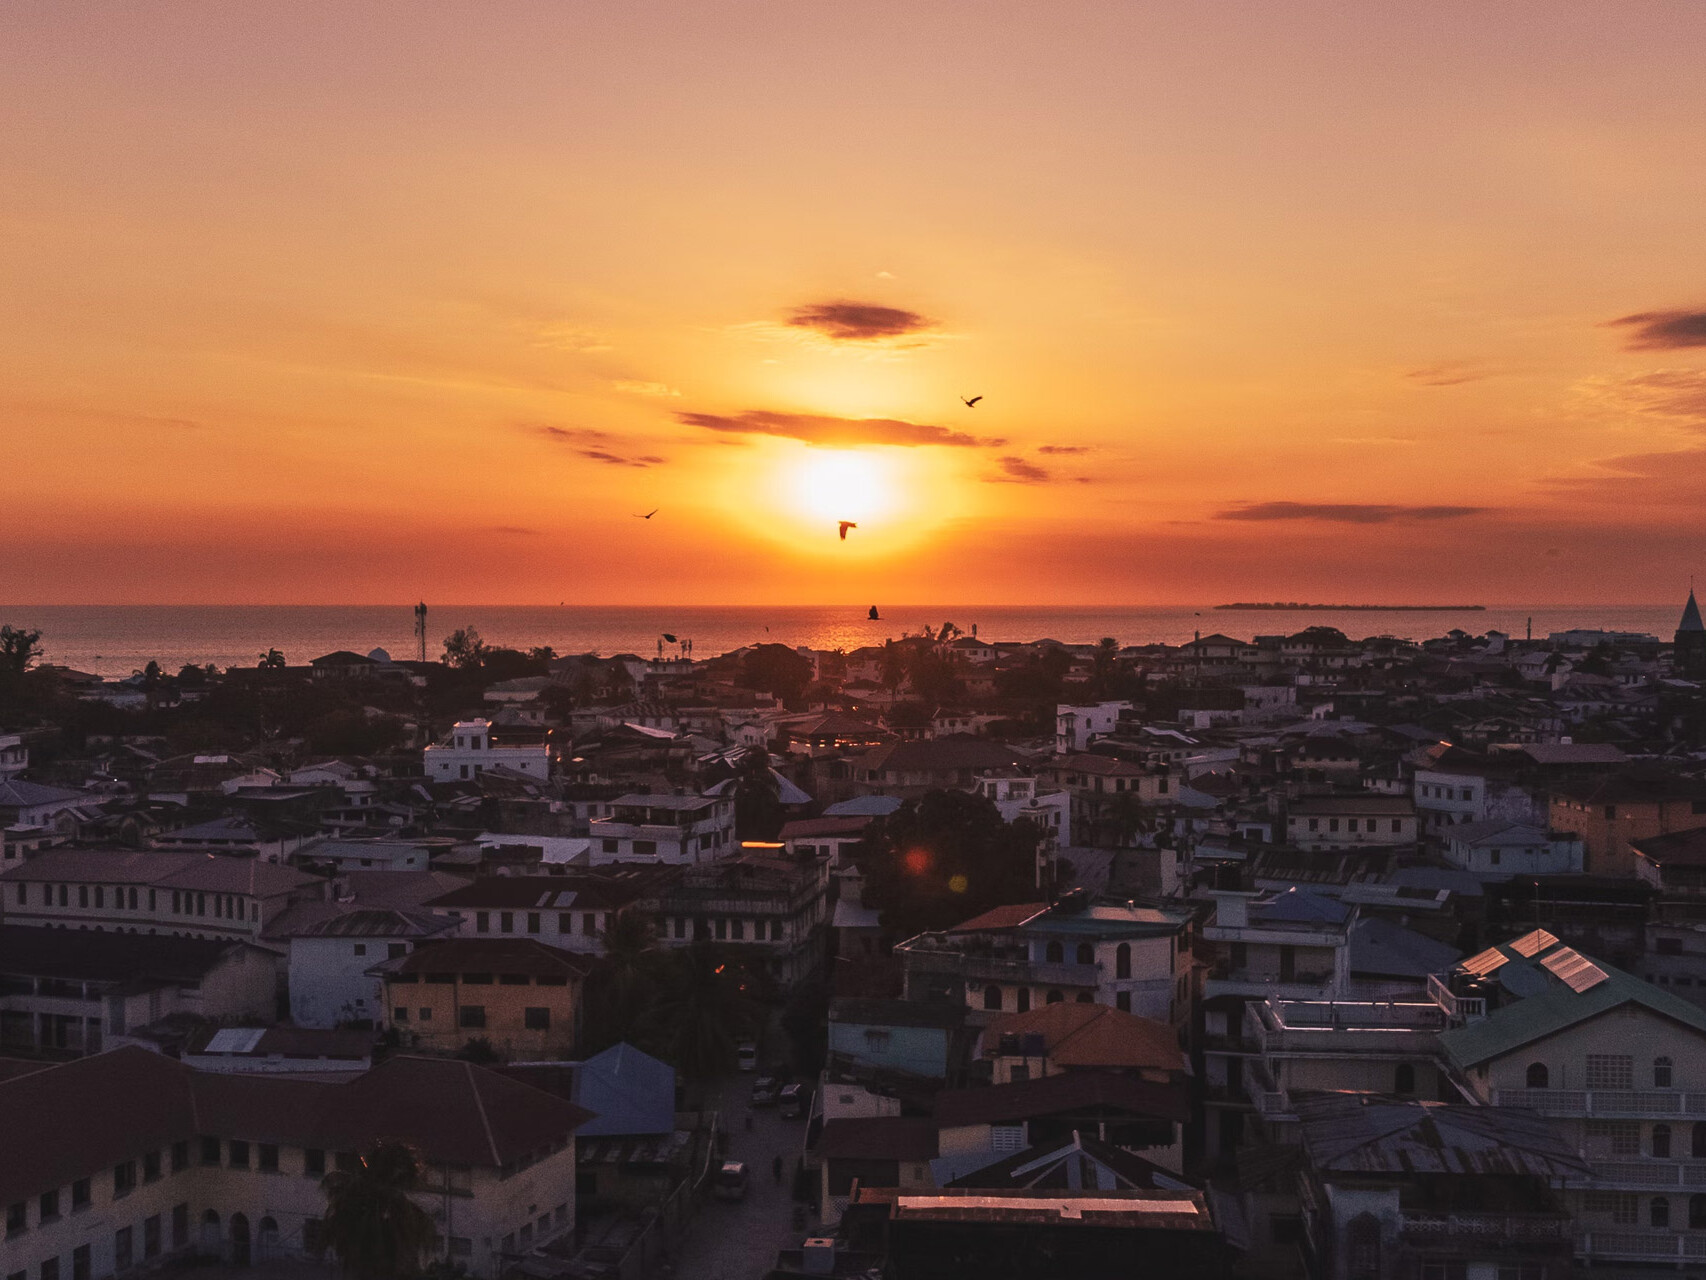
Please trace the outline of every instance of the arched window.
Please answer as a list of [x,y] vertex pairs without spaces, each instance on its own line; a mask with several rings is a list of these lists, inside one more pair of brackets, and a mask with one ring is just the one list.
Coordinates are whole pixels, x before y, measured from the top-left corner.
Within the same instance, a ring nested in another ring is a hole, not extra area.
[[1050,989],[1046,996],[1046,1004],[1053,1004],[1062,1002],[1064,998],[1062,992],[1057,989]]
[[1653,1065],[1653,1084],[1655,1088],[1666,1089],[1672,1087],[1672,1060],[1667,1056],[1655,1058]]
[[1346,1234],[1348,1273],[1350,1280],[1377,1280],[1382,1275],[1381,1258],[1381,1230],[1379,1221],[1370,1214],[1364,1213],[1353,1219],[1348,1225]]
[[1092,993],[1088,991],[1079,991],[1075,998],[1077,1003],[1090,1003],[1094,1000]]
[[220,1216],[214,1209],[209,1209],[202,1215],[202,1225],[218,1226],[220,1222]]
[[1697,1194],[1690,1197],[1689,1204],[1689,1220],[1688,1224],[1690,1229],[1706,1229],[1706,1195]]
[[1094,964],[1094,950],[1090,943],[1079,943],[1076,950],[1076,962],[1081,965]]
[[1000,1011],[1003,1005],[1001,988],[997,985],[991,984],[985,987],[983,995],[983,1006],[985,1010]]
[[1545,1063],[1535,1062],[1528,1066],[1526,1074],[1526,1086],[1531,1089],[1544,1089],[1549,1087],[1549,1069]]
[[1669,1125],[1661,1123],[1653,1126],[1651,1136],[1651,1155],[1656,1158],[1669,1158],[1671,1154],[1671,1130]]
[[1129,979],[1131,975],[1131,949],[1129,943],[1120,943],[1116,950],[1116,979]]
[[1021,1013],[1028,1012],[1031,1006],[1031,990],[1027,987],[1021,987],[1017,989],[1016,1002],[1017,1011]]
[[1694,1159],[1706,1159],[1706,1121],[1694,1123],[1691,1133],[1691,1154]]
[[1049,963],[1061,963],[1064,959],[1064,952],[1062,944],[1058,941],[1049,941],[1045,949],[1045,961]]
[[1395,1092],[1401,1095],[1414,1094],[1416,1086],[1415,1070],[1413,1065],[1408,1063],[1400,1063],[1395,1070]]
[[1656,1197],[1651,1201],[1649,1217],[1650,1226],[1659,1229],[1668,1228],[1670,1216],[1668,1197]]

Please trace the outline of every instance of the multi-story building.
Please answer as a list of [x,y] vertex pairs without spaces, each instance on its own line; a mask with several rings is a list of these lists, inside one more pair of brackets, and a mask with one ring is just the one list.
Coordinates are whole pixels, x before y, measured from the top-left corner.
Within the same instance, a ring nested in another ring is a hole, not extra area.
[[400,1033],[406,1042],[433,1051],[456,1052],[473,1040],[486,1040],[502,1056],[524,1059],[570,1059],[579,1040],[582,982],[590,968],[585,958],[529,939],[456,939],[431,942],[401,957],[380,962],[371,971],[383,983],[385,1026]]
[[1595,875],[1626,878],[1635,874],[1634,842],[1673,832],[1706,826],[1706,784],[1664,773],[1631,771],[1558,786],[1551,795],[1549,818],[1552,829],[1573,832],[1582,838],[1585,870]]
[[1111,733],[1120,720],[1120,713],[1133,711],[1133,704],[1129,701],[1105,701],[1087,705],[1058,704],[1056,712],[1056,751],[1062,754],[1087,751],[1093,741],[1097,738]]
[[1706,827],[1633,841],[1636,858],[1636,876],[1659,893],[1648,909],[1640,976],[1696,1004],[1706,1006]]
[[1459,999],[1462,1024],[1440,1033],[1440,1045],[1458,1083],[1471,1097],[1487,1106],[1520,1108],[1552,1119],[1591,1168],[1569,1180],[1565,1196],[1576,1222],[1576,1257],[1594,1267],[1639,1262],[1684,1265],[1706,1259],[1706,1183],[1699,1176],[1699,1162],[1706,1159],[1706,1012],[1669,992],[1581,954],[1541,929],[1462,961],[1449,976],[1450,991]]
[[0,1246],[0,1274],[32,1280],[88,1280],[200,1259],[241,1267],[291,1258],[320,1260],[326,1251],[324,1174],[351,1167],[378,1142],[401,1141],[413,1148],[424,1167],[417,1202],[434,1220],[436,1257],[483,1280],[495,1280],[521,1253],[574,1232],[576,1172],[575,1129],[589,1114],[570,1102],[464,1062],[399,1056],[347,1083],[196,1071],[162,1055],[128,1047],[0,1080],[0,1132],[6,1136],[0,1186],[7,1224]]
[[251,858],[175,852],[61,847],[47,850],[0,875],[0,919],[8,925],[169,934],[191,937],[257,939],[275,916],[294,903],[325,898],[327,882],[300,871]]
[[1363,793],[1343,795],[1301,796],[1286,803],[1286,841],[1300,850],[1312,851],[1409,846],[1417,841],[1417,813],[1411,797]]
[[760,962],[775,980],[791,986],[819,967],[826,953],[828,857],[822,854],[792,858],[758,850],[745,850],[734,856],[683,871],[677,879],[650,892],[638,907],[655,921],[658,941],[674,948],[709,941],[734,948]]
[[622,862],[673,864],[695,864],[719,858],[735,846],[734,803],[731,797],[630,793],[611,802],[610,816],[589,822],[592,863]]
[[993,802],[1004,820],[1009,823],[1024,819],[1036,824],[1044,838],[1039,853],[1047,853],[1057,848],[1072,846],[1071,797],[1067,792],[1046,787],[1036,778],[1010,771],[980,775],[972,790]]
[[458,721],[442,741],[427,746],[423,753],[424,769],[429,780],[436,782],[472,781],[485,771],[500,767],[542,781],[550,775],[550,747],[540,742],[502,743],[494,740],[492,721],[485,719]]
[[1551,832],[1542,828],[1497,818],[1483,821],[1469,821],[1442,830],[1445,860],[1464,870],[1490,876],[1573,875],[1582,872],[1583,848],[1581,838],[1573,832]]
[[1054,905],[1032,903],[997,908],[945,931],[920,934],[894,947],[903,968],[906,997],[915,1000],[942,1000],[968,1008],[974,1022],[988,1022],[991,1015],[1070,1000],[1099,1003],[1164,1022],[1175,1023],[1189,1019],[1190,914],[1176,907],[1099,899],[1077,890]]
[[357,908],[306,923],[288,932],[288,985],[291,1019],[298,1027],[331,1028],[346,1024],[380,1024],[385,1017],[381,983],[370,973],[377,961],[404,957],[423,941],[448,934],[455,928],[453,921],[423,912],[381,908]]
[[29,752],[22,736],[18,734],[0,734],[0,781],[10,780],[28,768]]
[[618,919],[680,874],[671,868],[611,866],[597,869],[574,869],[560,875],[484,876],[427,902],[425,907],[451,922],[459,937],[530,938],[551,947],[593,955],[603,954],[605,939]]

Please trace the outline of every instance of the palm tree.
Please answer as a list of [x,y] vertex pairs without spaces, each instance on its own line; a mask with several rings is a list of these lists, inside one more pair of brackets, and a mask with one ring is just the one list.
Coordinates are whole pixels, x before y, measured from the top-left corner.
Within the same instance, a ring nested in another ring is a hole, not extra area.
[[732,1066],[737,1039],[757,1027],[759,1011],[736,964],[713,947],[698,943],[670,955],[666,979],[640,1026],[651,1048],[679,1069],[689,1083],[701,1085]]
[[781,829],[784,819],[780,797],[780,785],[772,769],[770,755],[765,747],[752,747],[741,756],[736,768],[733,791],[738,839],[766,841],[774,840]]
[[655,937],[650,922],[636,911],[619,912],[603,936],[604,953],[588,986],[588,1042],[599,1048],[634,1039],[640,1032],[641,1021],[652,1002],[660,980],[664,959],[655,946]]
[[325,1240],[338,1257],[346,1273],[360,1280],[387,1280],[418,1275],[435,1236],[432,1216],[412,1199],[409,1193],[420,1189],[421,1164],[414,1150],[399,1142],[382,1142],[373,1147],[353,1169],[340,1169],[326,1175],[321,1185],[328,1202],[324,1222]]

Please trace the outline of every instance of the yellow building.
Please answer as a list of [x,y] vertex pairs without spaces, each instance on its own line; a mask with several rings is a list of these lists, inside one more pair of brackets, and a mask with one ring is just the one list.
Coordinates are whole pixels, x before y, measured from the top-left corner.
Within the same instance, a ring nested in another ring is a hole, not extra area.
[[381,978],[385,993],[386,1024],[403,1034],[404,1041],[424,1049],[455,1052],[474,1039],[485,1039],[502,1055],[519,1059],[572,1058],[579,1038],[582,985],[589,962],[569,952],[523,938],[446,940],[418,947],[415,951],[376,967],[372,972]]

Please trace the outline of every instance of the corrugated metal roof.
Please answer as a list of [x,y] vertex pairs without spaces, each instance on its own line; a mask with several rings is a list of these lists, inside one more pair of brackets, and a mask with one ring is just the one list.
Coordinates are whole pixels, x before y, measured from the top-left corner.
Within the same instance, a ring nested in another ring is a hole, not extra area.
[[1319,1171],[1404,1174],[1429,1173],[1525,1175],[1550,1179],[1586,1172],[1588,1168],[1550,1121],[1534,1113],[1510,1109],[1414,1101],[1395,1102],[1368,1096],[1329,1095],[1295,1100],[1303,1142],[1310,1163]]

